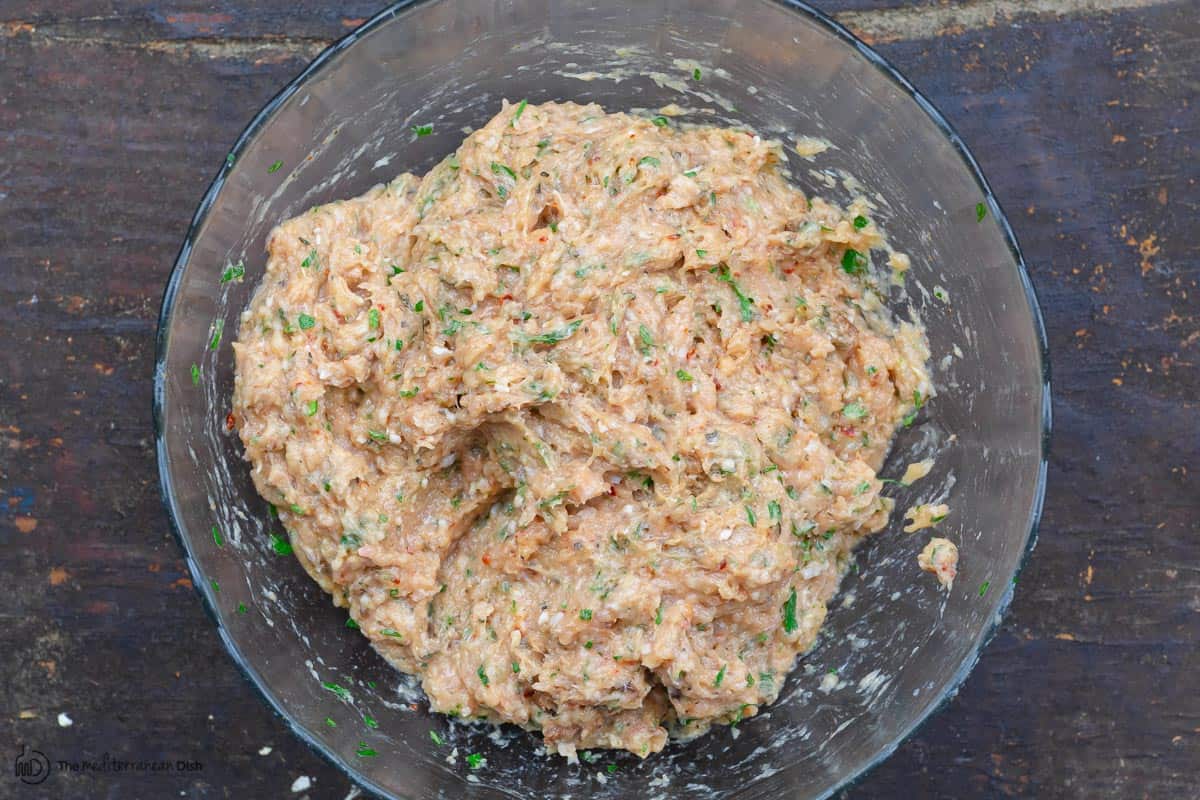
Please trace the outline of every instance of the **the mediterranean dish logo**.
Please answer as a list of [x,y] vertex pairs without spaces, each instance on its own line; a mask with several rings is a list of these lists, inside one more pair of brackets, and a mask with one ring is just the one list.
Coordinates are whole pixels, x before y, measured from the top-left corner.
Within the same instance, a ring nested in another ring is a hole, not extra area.
[[52,772],[108,774],[141,773],[190,773],[203,771],[203,762],[189,759],[167,760],[129,759],[116,757],[106,752],[98,758],[68,759],[50,759],[41,751],[23,743],[14,760],[14,777],[22,783],[28,785],[42,784]]

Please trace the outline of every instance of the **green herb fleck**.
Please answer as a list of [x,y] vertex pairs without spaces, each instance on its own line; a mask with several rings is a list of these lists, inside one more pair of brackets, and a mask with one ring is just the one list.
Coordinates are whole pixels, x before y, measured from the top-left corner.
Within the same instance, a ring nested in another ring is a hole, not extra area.
[[443,746],[445,743],[445,739],[441,734],[433,730],[429,731],[430,738],[436,746]]
[[979,202],[975,207],[977,222],[982,222],[987,214],[987,208],[985,203]]
[[477,675],[480,681],[485,687],[489,686],[490,681],[483,665],[480,665],[477,670]]
[[423,312],[424,308],[424,300],[419,300],[413,305],[413,310],[418,313]]
[[638,162],[638,166],[647,165],[655,167],[658,167],[662,164],[658,158],[650,156],[644,156]]
[[319,269],[319,257],[316,249],[312,249],[306,257],[301,263],[301,268],[318,267]]
[[368,313],[368,326],[369,330],[375,330],[379,328],[380,322],[380,315],[377,309],[371,308]]
[[718,280],[727,283],[731,288],[738,300],[740,308],[741,317],[744,322],[751,322],[754,316],[752,307],[754,303],[753,299],[745,295],[736,281],[732,276],[728,266],[723,264],[709,271],[717,275]]
[[744,506],[746,517],[748,522],[752,527],[756,525],[757,521],[757,517],[755,511],[748,505]]
[[683,369],[678,369],[675,374],[677,378],[681,381],[686,382],[690,382],[694,380],[693,376],[690,373]]
[[272,174],[278,171],[283,165],[283,160],[277,160],[271,164],[268,169],[268,173]]
[[510,127],[515,127],[516,123],[520,118],[524,112],[527,106],[527,100],[523,99],[518,105],[514,114],[510,122]]
[[411,129],[414,134],[419,138],[433,134],[433,126],[430,124],[424,124],[422,125],[414,125]]
[[277,533],[272,533],[270,536],[271,546],[276,554],[284,556],[292,554],[293,550],[289,540]]
[[770,519],[775,522],[780,522],[782,517],[781,507],[778,501],[774,500],[768,501],[768,510]]
[[584,621],[588,621],[592,620],[593,616],[593,611],[589,608],[584,608],[579,613],[579,618]]
[[247,613],[247,608],[245,604],[240,602],[237,607],[237,613],[242,614]]
[[373,729],[379,728],[377,720],[370,716],[363,714],[363,721],[366,726]]
[[481,753],[471,753],[465,758],[470,769],[478,769],[486,764],[486,760]]
[[298,317],[298,324],[301,330],[309,330],[315,326],[315,318],[307,313],[301,313]]
[[405,398],[410,398],[416,396],[420,389],[420,387],[413,387],[410,389],[402,390],[398,393],[400,397]]
[[841,413],[845,418],[853,420],[860,420],[865,418],[868,414],[868,410],[862,403],[854,402],[844,406]]
[[192,385],[198,385],[200,381],[201,371],[199,367],[196,363],[192,363],[190,370]]
[[359,624],[351,617],[347,617],[345,623],[345,627],[354,630],[359,630],[360,628]]
[[582,324],[582,320],[575,320],[562,327],[551,331],[538,334],[520,334],[521,339],[527,343],[532,344],[546,344],[553,345],[563,341],[573,335],[579,328]]
[[655,620],[655,625],[661,625],[663,620],[663,607],[661,602],[656,611]]
[[333,728],[337,728],[337,724],[331,717],[325,717],[325,723],[328,727]]
[[693,71],[692,76],[695,81],[701,81],[702,75],[700,68],[695,68]]
[[335,682],[322,682],[322,687],[339,697],[342,700],[346,702],[351,702],[352,698],[348,690]]
[[853,249],[848,248],[843,255],[841,262],[842,269],[848,274],[853,275],[857,275],[862,273],[866,270],[867,262],[865,256]]
[[240,280],[244,277],[245,272],[244,263],[240,261],[236,265],[232,265],[225,269],[220,279],[220,283],[224,284],[231,281]]
[[652,118],[653,124],[659,127],[666,127],[670,124],[668,119],[665,116],[659,115]]
[[209,350],[217,350],[220,344],[222,337],[224,325],[224,319],[218,319],[214,321],[212,328],[212,332],[209,344]]
[[517,181],[517,175],[511,168],[503,164],[496,162],[491,162],[491,171],[496,175],[504,174],[514,181]]
[[368,430],[367,433],[370,438],[375,441],[388,441],[388,436],[385,432],[373,430]]
[[984,581],[979,588],[978,594],[981,598],[985,596],[990,586],[990,581]]
[[652,332],[642,323],[639,327],[639,337],[641,341],[640,351],[645,355],[648,355],[650,351],[655,345]]
[[217,547],[222,547],[224,543],[223,537],[218,527],[214,525],[211,529],[212,537]]
[[377,751],[366,745],[366,743],[360,742],[355,752],[357,756],[364,758],[374,757],[378,755]]
[[796,616],[796,612],[797,596],[795,588],[793,587],[788,598],[783,607],[783,626],[785,633],[794,633],[798,628],[798,624]]

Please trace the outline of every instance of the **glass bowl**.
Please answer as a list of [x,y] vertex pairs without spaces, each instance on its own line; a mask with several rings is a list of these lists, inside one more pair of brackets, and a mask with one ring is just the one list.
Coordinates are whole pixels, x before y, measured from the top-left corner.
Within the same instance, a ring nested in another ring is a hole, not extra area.
[[[396,4],[326,51],[262,110],[236,144],[195,215],[165,293],[158,335],[154,414],[162,494],[198,589],[236,663],[293,730],[369,790],[392,797],[825,797],[888,755],[963,682],[1012,597],[1015,576],[1033,543],[1043,495],[1050,409],[1044,335],[1036,301],[1011,230],[970,153],[939,113],[881,58],[828,18],[805,5],[764,0],[676,0],[619,5],[540,0],[431,0]],[[355,196],[403,171],[424,172],[497,111],[502,99],[599,101],[606,109],[647,113],[675,102],[691,121],[746,126],[789,142],[802,135],[828,140],[830,149],[808,161],[788,147],[790,175],[805,190],[845,203],[852,188],[878,198],[875,217],[896,247],[912,256],[906,301],[926,322],[938,392],[912,428],[901,430],[883,475],[896,478],[909,462],[935,456],[934,472],[911,488],[891,488],[899,510],[887,530],[863,543],[813,650],[802,659],[776,702],[734,728],[723,727],[646,759],[602,752],[593,763],[545,757],[537,735],[468,725],[431,714],[413,681],[388,667],[292,558],[274,553],[270,533],[282,531],[251,485],[239,442],[227,425],[234,369],[230,341],[265,265],[265,241],[273,225],[319,203]],[[931,532],[904,534],[899,508],[944,497],[953,510],[937,530],[962,549],[961,573],[949,594],[916,567],[916,557]],[[220,281],[226,268],[244,263],[245,280]],[[487,760],[473,769],[466,756],[475,752]]]

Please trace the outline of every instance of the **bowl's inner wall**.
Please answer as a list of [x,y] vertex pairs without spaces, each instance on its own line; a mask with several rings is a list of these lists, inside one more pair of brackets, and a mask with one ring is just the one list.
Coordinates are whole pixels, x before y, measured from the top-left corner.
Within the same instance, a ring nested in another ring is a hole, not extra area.
[[[973,663],[981,640],[1005,600],[1026,544],[1037,498],[1041,450],[1042,376],[1035,324],[1012,253],[998,225],[975,217],[982,190],[945,134],[903,89],[844,41],[810,18],[768,0],[640,3],[628,8],[592,8],[578,2],[439,0],[396,14],[341,52],[284,100],[237,155],[175,281],[161,382],[163,438],[159,448],[176,521],[229,643],[300,729],[379,788],[406,797],[583,795],[689,797],[739,791],[744,797],[820,796],[891,748]],[[238,318],[263,272],[266,238],[274,224],[319,203],[356,195],[404,171],[423,172],[497,111],[501,99],[596,101],[612,112],[682,105],[692,121],[746,125],[790,143],[799,134],[823,137],[835,146],[811,162],[789,155],[793,178],[805,191],[845,203],[844,170],[879,204],[874,216],[912,261],[908,298],[927,324],[938,395],[915,427],[900,433],[884,475],[897,478],[908,462],[936,454],[934,473],[910,489],[893,490],[898,511],[887,531],[865,543],[833,606],[820,641],[787,683],[779,701],[754,718],[642,761],[624,754],[577,766],[540,756],[536,735],[494,735],[429,716],[422,698],[372,651],[292,559],[272,554],[267,531],[280,530],[254,491],[236,437],[226,431]],[[937,531],[960,544],[961,576],[948,596],[915,563],[929,533],[901,534],[900,511],[915,502],[946,499],[953,511]],[[245,260],[245,282],[218,284],[223,267]],[[474,751],[487,757],[487,767],[472,771],[463,762]],[[320,683],[333,681],[352,692],[350,705]],[[210,350],[214,319],[224,321],[223,342]],[[432,123],[435,134],[417,139],[409,128]],[[378,752],[376,757],[355,755],[361,743]],[[942,286],[950,302],[933,299],[934,286]],[[191,364],[201,368],[201,384],[193,386]],[[211,537],[214,524],[223,532],[223,547]],[[437,747],[430,729],[448,741]]]

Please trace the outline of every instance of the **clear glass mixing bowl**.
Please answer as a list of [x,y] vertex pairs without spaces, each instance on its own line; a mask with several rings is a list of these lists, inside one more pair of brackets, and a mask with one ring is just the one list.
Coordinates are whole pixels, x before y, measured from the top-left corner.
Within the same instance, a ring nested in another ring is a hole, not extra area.
[[[1011,597],[1015,575],[1033,541],[1042,498],[1050,410],[1044,336],[1035,300],[1011,230],[968,151],[935,109],[878,56],[811,7],[769,0],[675,0],[617,5],[560,0],[431,0],[395,5],[325,52],[253,120],[198,208],[166,290],[159,331],[155,399],[158,456],[164,498],[201,594],[237,664],[296,733],[367,787],[385,796],[408,797],[824,797],[886,756],[954,691],[970,670]],[[876,217],[897,247],[913,256],[908,301],[927,323],[939,394],[897,440],[885,474],[896,478],[908,462],[936,455],[934,473],[913,487],[892,492],[899,507],[945,495],[953,511],[938,529],[962,548],[961,572],[949,595],[915,565],[928,534],[902,534],[899,518],[861,548],[817,644],[789,678],[779,700],[758,716],[649,758],[604,754],[593,765],[542,756],[537,735],[468,726],[430,715],[418,690],[372,651],[292,558],[273,554],[269,533],[279,527],[252,488],[236,437],[227,430],[237,318],[263,271],[265,239],[274,224],[319,203],[354,196],[401,171],[425,171],[498,110],[500,99],[599,101],[607,110],[651,110],[676,102],[693,121],[750,125],[764,135],[823,137],[834,146],[810,162],[790,152],[791,175],[807,191],[846,201],[845,173],[882,199]],[[225,267],[244,261],[245,281],[219,282]],[[487,764],[472,770],[468,753],[481,753]],[[433,135],[415,136],[417,125],[433,125]]]

